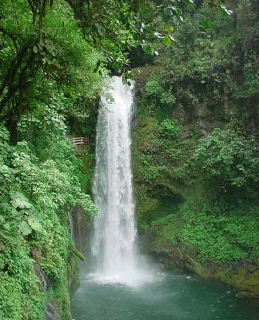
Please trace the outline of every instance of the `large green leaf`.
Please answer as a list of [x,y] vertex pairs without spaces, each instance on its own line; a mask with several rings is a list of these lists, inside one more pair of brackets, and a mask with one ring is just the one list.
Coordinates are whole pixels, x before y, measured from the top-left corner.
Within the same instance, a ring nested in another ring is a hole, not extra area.
[[35,214],[33,214],[28,217],[28,223],[30,227],[34,230],[39,232],[43,230],[42,229],[41,220],[39,216]]
[[23,209],[28,209],[32,208],[32,206],[29,202],[27,198],[21,193],[17,192],[10,194],[11,198],[11,204],[14,208]]
[[26,221],[22,221],[20,225],[19,226],[19,230],[24,236],[29,235],[32,231],[31,227],[30,227]]

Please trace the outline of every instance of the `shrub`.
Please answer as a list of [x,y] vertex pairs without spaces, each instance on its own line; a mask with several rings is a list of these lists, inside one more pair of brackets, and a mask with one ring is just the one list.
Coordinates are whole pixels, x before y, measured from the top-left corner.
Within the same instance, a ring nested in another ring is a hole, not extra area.
[[161,122],[160,129],[162,135],[167,138],[176,138],[180,136],[181,130],[177,122],[173,120],[167,119]]
[[145,90],[146,88],[146,93],[148,96],[159,97],[164,93],[164,89],[163,88],[159,81],[155,79],[151,79],[146,83]]
[[228,129],[223,130],[215,129],[210,136],[205,139],[203,139],[197,147],[194,156],[196,162],[193,164],[198,167],[201,173],[205,175],[212,187],[216,190],[226,194],[226,196],[239,192],[243,198],[254,199],[258,197],[259,166],[258,150],[257,152],[256,143],[253,137],[248,137],[239,132]]

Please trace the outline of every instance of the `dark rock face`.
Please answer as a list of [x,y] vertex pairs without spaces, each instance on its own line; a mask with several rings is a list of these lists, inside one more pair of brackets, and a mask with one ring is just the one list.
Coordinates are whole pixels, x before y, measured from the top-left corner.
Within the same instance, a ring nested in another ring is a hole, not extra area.
[[60,320],[60,318],[53,303],[51,302],[49,302],[47,306],[46,313],[46,319],[49,320]]
[[35,266],[35,271],[39,278],[40,278],[43,289],[46,291],[51,287],[51,282],[47,275],[45,273],[42,269],[37,263]]
[[71,213],[72,235],[75,242],[76,248],[81,252],[85,254],[87,249],[87,238],[89,226],[87,221],[85,212],[83,210],[80,206],[76,206],[72,211]]
[[[35,271],[39,278],[44,291],[48,291],[51,287],[52,285],[51,281],[44,271],[42,269],[39,264],[36,264],[35,267]],[[47,304],[46,309],[46,320],[60,320],[60,318],[57,311],[55,306],[53,302],[49,301]]]

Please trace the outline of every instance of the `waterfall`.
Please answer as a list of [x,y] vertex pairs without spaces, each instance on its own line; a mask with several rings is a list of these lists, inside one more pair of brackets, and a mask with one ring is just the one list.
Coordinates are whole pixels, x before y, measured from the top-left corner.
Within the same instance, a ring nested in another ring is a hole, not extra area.
[[121,77],[112,77],[102,97],[99,111],[97,127],[96,156],[96,163],[93,192],[94,190],[95,203],[100,213],[95,217],[94,224],[94,229],[91,246],[91,250],[94,263],[94,272],[91,276],[97,281],[108,283],[120,283],[130,285],[134,285],[141,280],[143,282],[143,275],[140,271],[140,262],[136,250],[136,230],[134,214],[134,206],[132,186],[131,153],[131,123],[133,110],[134,106],[133,101],[133,82],[131,86],[124,84]]

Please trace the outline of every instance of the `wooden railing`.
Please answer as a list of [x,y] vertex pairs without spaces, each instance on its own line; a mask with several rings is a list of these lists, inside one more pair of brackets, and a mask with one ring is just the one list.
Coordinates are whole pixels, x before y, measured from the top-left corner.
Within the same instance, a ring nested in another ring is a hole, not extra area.
[[88,137],[76,137],[68,136],[68,137],[71,141],[73,143],[78,146],[81,145],[87,145],[89,144],[89,140]]

